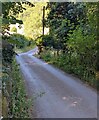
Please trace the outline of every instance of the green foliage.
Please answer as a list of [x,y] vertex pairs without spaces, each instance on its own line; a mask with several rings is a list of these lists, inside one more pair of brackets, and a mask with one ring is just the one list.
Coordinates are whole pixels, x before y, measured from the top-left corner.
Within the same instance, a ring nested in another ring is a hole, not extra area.
[[97,55],[96,59],[97,57],[96,62],[96,70],[99,71],[99,21],[98,23],[99,19],[99,2],[94,2],[93,4],[91,3],[87,4],[87,12],[88,10],[87,14],[89,21],[88,20],[89,24],[89,31],[90,33],[89,34],[95,35],[95,41],[97,52],[96,57]]
[[[6,36],[5,33],[7,33],[7,29],[9,32],[9,24],[13,24],[18,23],[22,24],[23,23],[22,20],[16,19],[16,15],[26,9],[22,7],[22,3],[20,2],[2,2],[2,12],[0,18],[0,24],[2,20],[2,22],[1,27],[2,31],[0,31],[2,34],[2,60],[3,66],[2,64],[3,72],[2,82],[3,84],[3,96],[6,97],[7,101],[7,103],[8,111],[7,109],[8,114],[8,118],[14,117],[19,118],[24,118],[28,117],[28,109],[30,102],[30,100],[28,100],[24,90],[24,88],[21,77],[19,73],[18,67],[15,62],[13,62],[14,55],[16,55],[16,51],[15,53],[14,48],[15,44],[16,46],[21,48],[27,45],[30,45],[29,41],[27,41],[27,40],[24,36],[20,35],[15,35],[15,34],[10,36]],[[28,2],[24,2],[24,4],[27,4],[32,7],[35,6],[32,3]],[[1,6],[1,1],[0,4]]]
[[35,6],[31,3],[27,1],[28,2],[22,2],[24,3],[18,2],[2,2],[2,14],[4,19],[11,23],[13,21],[14,23],[16,19],[17,20],[15,17],[15,15],[19,14],[21,12],[22,14],[23,10],[27,10],[21,5],[23,4],[27,4],[29,6],[33,7]]
[[29,110],[31,106],[31,104],[32,104],[30,99],[28,99],[28,95],[27,97],[25,89],[21,74],[20,73],[19,66],[17,65],[15,60],[14,60],[11,67],[9,65],[9,69],[7,69],[3,67],[3,94],[8,100],[8,118],[12,117],[15,118],[25,118],[29,117]]
[[60,49],[64,49],[62,50],[66,49],[66,43],[68,39],[68,34],[72,34],[73,32],[74,29],[75,31],[76,26],[80,24],[80,22],[85,24],[86,20],[85,18],[86,18],[85,8],[83,7],[85,7],[84,3],[76,3],[76,4],[69,2],[61,3],[57,2],[59,3],[48,3],[48,6],[47,6],[50,10],[50,11],[47,18],[46,23],[46,25],[50,27],[50,34],[53,36],[54,40],[54,48],[59,50]]
[[36,40],[36,44],[37,46],[41,46],[43,41],[42,38],[42,36],[38,37]]
[[30,38],[26,38],[24,35],[16,34],[12,34],[11,36],[7,37],[8,36],[3,36],[2,39],[2,56],[3,64],[10,63],[8,64],[12,63],[14,55],[16,55],[17,54],[14,49],[15,45],[17,48],[21,48],[21,49],[27,46],[29,46],[31,38],[30,40]]
[[17,28],[15,27],[14,26],[11,30],[11,32],[13,32],[17,33]]
[[29,43],[29,38],[25,37],[24,35],[18,34],[12,34],[10,37],[10,39],[8,41],[11,43],[16,45],[16,47],[21,48],[22,48],[28,45]]
[[[17,36],[11,35],[13,36],[8,37],[4,35],[6,32],[5,30],[7,30],[5,29],[9,30],[9,24],[12,23],[18,23],[16,22],[20,23],[21,22],[22,24],[22,21],[16,19],[15,16],[16,15],[23,11],[25,8],[23,7],[21,2],[2,2],[2,12],[1,14],[2,18],[1,16],[2,22],[2,27],[1,25],[2,31],[1,30],[2,34],[3,44],[4,44],[2,50],[3,48],[2,52],[3,50],[3,56],[2,60],[3,58],[3,64],[4,62],[4,61],[8,63],[11,63],[12,61],[13,55],[15,54],[14,49],[14,44],[18,44],[21,48],[22,47],[25,45],[26,41],[25,37],[20,35],[15,35]],[[30,4],[30,2],[24,2],[25,4],[33,5],[32,3]],[[19,38],[14,38],[17,37]],[[10,42],[12,43],[9,43]]]
[[12,71],[11,75],[12,73],[12,79],[13,77],[12,84],[12,109],[11,107],[12,111],[12,114],[14,118],[25,118],[29,117],[29,109],[31,105],[31,102],[29,98],[28,100],[28,95],[27,97],[26,93],[22,79],[22,76],[20,74],[19,68],[15,61],[13,63]]
[[42,36],[42,42],[43,46],[47,47],[51,47],[54,46],[54,41],[52,36],[50,35],[46,35]]
[[8,43],[8,41],[9,37],[3,36],[2,39],[2,61],[3,65],[7,64],[11,64],[13,59],[14,54],[15,54],[14,50],[14,46],[12,44]]
[[45,47],[49,47],[54,46],[54,41],[52,36],[50,35],[44,35],[43,37],[43,35],[39,37],[35,40],[37,45],[43,45]]
[[[97,52],[99,47],[98,46],[97,48],[98,44],[99,37],[97,37],[98,32],[97,32],[99,28],[98,27],[98,21],[97,23],[98,18],[99,8],[99,4],[95,3],[94,4],[90,3],[75,3],[77,4],[69,3],[48,3],[48,6],[50,9],[46,25],[50,27],[50,35],[52,35],[53,39],[54,42],[50,44],[52,46],[49,46],[50,41],[51,43],[50,39],[45,36],[46,39],[44,40],[49,44],[45,44],[51,49],[43,51],[41,54],[41,58],[53,64],[67,72],[72,73],[76,75],[84,81],[97,88],[98,85],[99,87],[99,84],[96,79],[96,74],[99,67],[98,56]],[[57,49],[57,53],[56,51]]]
[[30,37],[35,40],[36,39],[42,35],[42,18],[43,10],[43,6],[46,6],[46,2],[40,3],[42,2],[34,2],[36,3],[32,3],[36,6],[31,8],[30,9],[27,5],[23,5],[23,8],[24,6],[27,10],[22,13],[19,14],[18,19],[22,19],[24,24],[24,28],[25,32],[24,30],[26,36]]
[[28,45],[22,48],[23,49],[18,49],[18,48],[17,46],[16,50],[17,53],[28,52],[30,50],[34,49],[36,46],[36,45],[35,41],[34,41],[30,39],[29,40]]
[[2,16],[1,14],[2,18],[2,27],[1,25],[2,29],[2,34],[5,34],[6,33],[5,29],[9,30],[9,24],[14,24],[18,23],[22,24],[23,23],[22,20],[16,19],[16,15],[18,15],[18,14],[23,12],[23,10],[27,10],[21,5],[24,4],[29,4],[27,5],[33,7],[35,6],[31,3],[27,1],[23,3],[21,2],[0,2],[2,5]]
[[54,65],[59,68],[63,70],[68,73],[73,74],[74,74],[80,78],[80,79],[86,83],[87,83],[96,88],[97,88],[97,81],[95,77],[95,71],[93,67],[91,66],[93,65],[88,66],[83,63],[83,61],[79,61],[79,56],[75,55],[75,54],[74,52],[71,56],[70,54],[66,55],[61,53],[61,54],[57,56],[58,55],[52,53],[56,51],[47,50],[43,52],[40,54],[40,55],[42,59],[43,59],[47,62]]
[[17,14],[18,14],[18,13],[23,11],[23,8],[21,3],[17,2],[2,2],[2,33],[4,34],[6,32],[5,29],[9,29],[9,24],[19,22],[23,22],[19,20],[18,20],[13,16]]

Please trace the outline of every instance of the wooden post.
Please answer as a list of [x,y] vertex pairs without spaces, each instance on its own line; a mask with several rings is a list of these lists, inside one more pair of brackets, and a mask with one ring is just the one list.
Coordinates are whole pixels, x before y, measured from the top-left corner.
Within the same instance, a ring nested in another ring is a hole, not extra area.
[[45,22],[45,6],[43,6],[43,21],[42,19],[43,27],[43,34],[44,36],[44,32]]

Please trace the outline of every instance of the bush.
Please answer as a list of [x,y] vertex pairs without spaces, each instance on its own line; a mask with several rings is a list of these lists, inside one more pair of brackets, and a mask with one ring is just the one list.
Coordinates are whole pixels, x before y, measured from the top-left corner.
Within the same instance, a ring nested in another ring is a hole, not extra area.
[[23,35],[19,34],[15,34],[11,35],[9,40],[8,41],[13,44],[16,44],[16,47],[21,48],[23,48],[29,44],[29,42],[28,38]]
[[50,35],[44,35],[42,38],[42,42],[43,46],[48,47],[54,46],[54,41],[52,36]]
[[95,73],[94,69],[90,68],[92,67],[88,68],[90,67],[84,65],[83,62],[81,65],[81,61],[78,59],[80,59],[79,56],[73,55],[70,56],[69,54],[61,54],[58,56],[53,56],[52,57],[51,52],[50,50],[46,50],[45,52],[44,50],[42,54],[41,52],[41,58],[45,60],[46,62],[50,62],[50,63],[55,65],[56,67],[60,68],[66,72],[75,74],[76,75],[81,79],[86,82],[95,87],[97,87],[97,82],[95,77]]

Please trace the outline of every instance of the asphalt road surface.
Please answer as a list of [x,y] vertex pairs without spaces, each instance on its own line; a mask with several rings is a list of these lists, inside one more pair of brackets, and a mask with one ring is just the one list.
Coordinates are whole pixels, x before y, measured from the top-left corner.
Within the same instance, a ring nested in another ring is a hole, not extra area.
[[33,116],[37,118],[97,118],[97,94],[95,90],[84,84],[77,78],[76,78],[71,75],[67,74],[60,70],[56,68],[33,56],[34,53],[37,52],[37,48],[34,49],[28,52],[19,54],[20,55],[16,57],[21,69],[25,81],[29,96],[33,97],[34,93],[44,93],[43,96],[36,99],[33,109],[35,108],[34,114]]

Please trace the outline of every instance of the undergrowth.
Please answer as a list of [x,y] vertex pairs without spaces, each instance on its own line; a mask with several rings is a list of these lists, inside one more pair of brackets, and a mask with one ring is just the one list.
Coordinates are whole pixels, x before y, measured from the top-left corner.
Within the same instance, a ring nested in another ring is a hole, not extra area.
[[78,77],[84,82],[96,88],[99,86],[97,81],[96,78],[96,71],[93,69],[92,69],[85,65],[80,63],[79,61],[78,63],[78,58],[77,58],[74,56],[70,57],[69,55],[59,54],[61,55],[54,55],[53,52],[54,51],[48,50],[46,52],[44,51],[42,52],[40,56],[41,56],[41,60],[42,59],[49,63],[54,65],[59,68],[68,73],[76,75]]
[[13,118],[28,118],[29,116],[29,111],[31,104],[31,99],[29,99],[26,93],[24,83],[22,79],[22,76],[21,76],[18,64],[17,65],[16,60],[14,60],[12,64],[12,67],[10,67],[7,69],[3,70],[3,94],[4,98],[6,98],[7,105],[6,107],[7,111],[7,115],[5,116],[2,117]]

